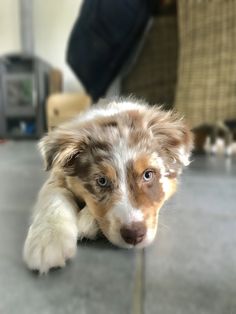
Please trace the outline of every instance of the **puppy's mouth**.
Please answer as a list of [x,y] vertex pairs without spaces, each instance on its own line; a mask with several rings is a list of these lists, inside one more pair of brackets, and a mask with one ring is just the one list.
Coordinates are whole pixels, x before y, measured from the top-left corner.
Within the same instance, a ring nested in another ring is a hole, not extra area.
[[130,243],[130,244],[126,242],[121,239],[113,239],[110,237],[106,236],[107,239],[113,244],[118,247],[126,249],[141,249],[146,247],[150,245],[153,241],[153,240],[154,239],[150,240],[146,238],[141,241],[138,243]]
[[125,231],[121,228],[120,230],[109,230],[109,232],[102,230],[102,232],[107,239],[113,244],[121,248],[130,249],[141,249],[146,247],[150,245],[153,241],[155,237],[157,228],[151,229],[147,229],[145,233],[141,234],[135,235],[135,233],[129,233],[129,231]]

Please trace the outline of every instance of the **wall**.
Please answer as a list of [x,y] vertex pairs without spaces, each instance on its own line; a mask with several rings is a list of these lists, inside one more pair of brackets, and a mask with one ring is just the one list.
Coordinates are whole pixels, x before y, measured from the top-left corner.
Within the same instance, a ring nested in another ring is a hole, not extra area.
[[51,1],[34,0],[34,10],[33,14],[34,22],[34,29],[35,41],[34,46],[36,55],[46,60],[51,64],[59,68],[63,71],[64,79],[64,89],[67,91],[76,91],[81,90],[81,86],[77,79],[74,76],[65,62],[65,56],[67,43],[69,35],[79,11],[82,1],[83,0],[49,0]]
[[20,37],[19,18],[19,4],[18,0],[0,0],[0,55],[5,54],[11,52],[19,52],[21,49]]
[[[80,91],[82,87],[69,68],[66,64],[65,59],[66,47],[70,32],[81,7],[82,0],[33,0],[33,28],[34,52],[36,55],[44,59],[54,66],[62,70],[63,71],[64,87],[64,91]],[[0,55],[12,52],[21,52],[22,48],[20,34],[20,0],[0,0]]]

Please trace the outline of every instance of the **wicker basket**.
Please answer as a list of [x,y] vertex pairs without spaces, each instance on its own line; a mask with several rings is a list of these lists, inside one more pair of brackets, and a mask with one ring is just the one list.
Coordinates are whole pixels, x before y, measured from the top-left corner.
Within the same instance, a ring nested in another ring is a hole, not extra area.
[[135,96],[143,98],[151,104],[164,104],[168,108],[173,106],[175,92],[177,72],[177,23],[175,14],[170,16],[159,16],[155,18],[149,33],[146,36],[143,48],[138,57],[138,61],[122,82],[122,94],[134,94]]
[[178,15],[180,50],[179,54],[178,73],[178,80],[175,103],[176,109],[184,114],[193,128],[205,124],[214,124],[218,121],[223,121],[229,119],[236,119],[236,0],[178,0]]

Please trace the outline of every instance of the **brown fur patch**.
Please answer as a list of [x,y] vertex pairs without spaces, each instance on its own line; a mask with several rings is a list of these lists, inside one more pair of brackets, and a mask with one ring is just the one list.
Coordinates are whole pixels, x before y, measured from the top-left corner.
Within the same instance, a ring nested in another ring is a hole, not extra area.
[[152,167],[156,168],[157,165],[154,165],[152,161],[151,163],[151,159],[149,155],[141,155],[139,158],[134,161],[133,162],[133,168],[134,170],[139,176],[143,174],[143,172],[147,169],[154,168]]
[[132,129],[142,129],[143,125],[143,118],[139,111],[137,110],[130,110],[128,111],[127,112],[127,113],[129,120],[128,126]]
[[144,214],[148,212],[154,215],[158,208],[162,203],[164,199],[164,193],[161,185],[159,181],[160,175],[157,170],[154,170],[154,176],[152,182],[144,182],[142,175],[145,170],[150,168],[148,163],[148,159],[143,157],[143,158],[136,161],[129,161],[127,164],[127,181],[129,189],[129,196],[133,206],[142,210]]
[[67,177],[67,185],[69,190],[79,199],[82,197],[89,209],[93,216],[96,220],[100,227],[102,232],[109,238],[109,233],[108,235],[110,225],[110,221],[109,220],[105,218],[108,211],[117,203],[121,196],[119,192],[115,193],[109,193],[109,198],[105,201],[99,201],[97,196],[89,191],[85,185],[79,180],[75,177]]
[[[119,191],[115,190],[109,190],[113,188],[102,188],[97,185],[94,175],[94,180],[90,179],[90,181],[86,182],[75,177],[67,177],[67,183],[68,187],[72,192],[75,195],[79,198],[82,197],[88,206],[92,208],[95,218],[103,218],[106,214],[119,199],[121,196]],[[114,170],[107,168],[107,175],[109,172],[116,176]],[[109,179],[114,180],[115,177],[110,176]],[[116,181],[113,181],[113,185],[117,184]]]

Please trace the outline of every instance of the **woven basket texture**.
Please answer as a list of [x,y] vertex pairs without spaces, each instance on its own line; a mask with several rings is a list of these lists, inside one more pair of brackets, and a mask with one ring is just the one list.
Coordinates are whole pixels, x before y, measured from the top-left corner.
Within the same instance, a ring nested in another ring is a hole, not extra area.
[[184,114],[192,127],[199,126],[205,124],[214,124],[218,121],[222,121],[230,119],[236,119],[236,0],[178,0],[179,50],[178,73],[178,80],[176,92],[175,106],[177,110]]
[[122,93],[127,95],[129,94],[133,94],[138,97],[143,98],[151,104],[163,104],[167,109],[173,106],[175,93],[177,73],[177,21],[176,16],[159,16],[155,18],[149,33],[147,34],[137,62],[132,69],[124,79],[122,83]]

